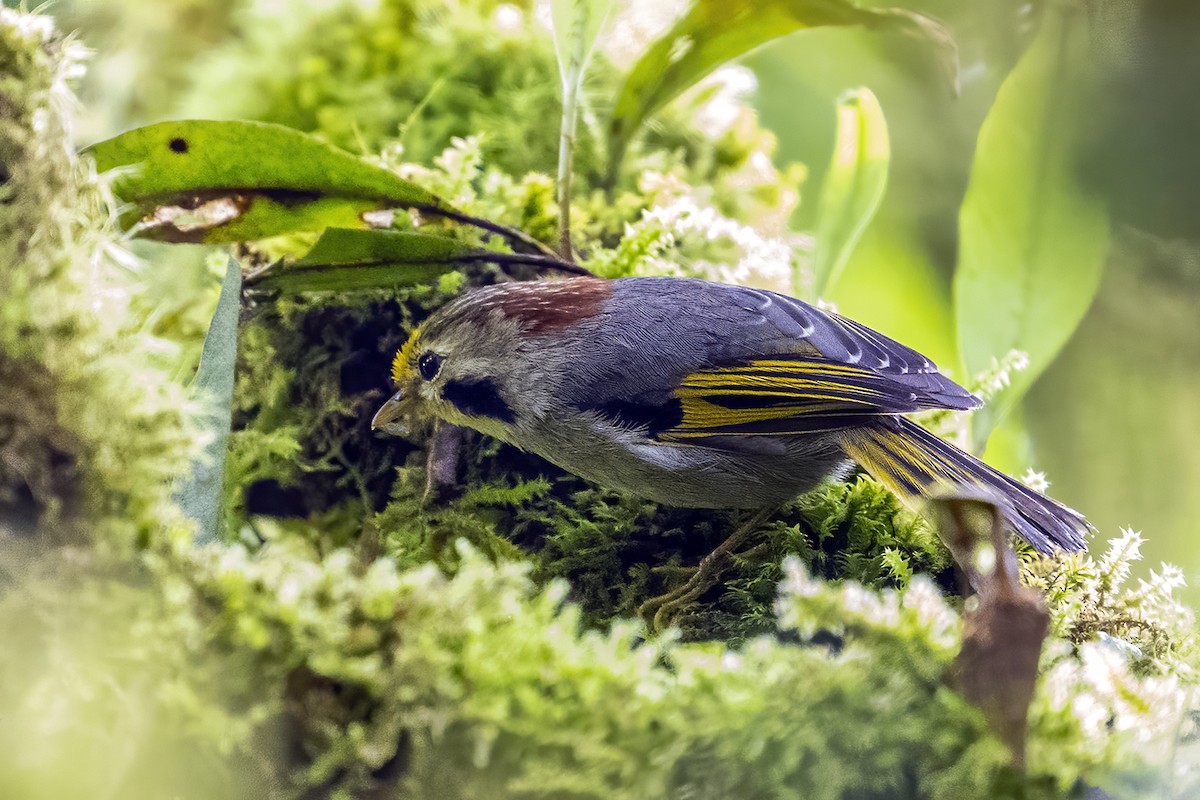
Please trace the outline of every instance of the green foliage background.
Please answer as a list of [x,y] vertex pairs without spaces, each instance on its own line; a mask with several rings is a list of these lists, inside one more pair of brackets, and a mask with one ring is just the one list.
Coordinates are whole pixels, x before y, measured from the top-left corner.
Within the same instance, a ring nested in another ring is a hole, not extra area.
[[[139,243],[137,265],[115,247],[102,184],[69,154],[67,82],[80,55],[35,17],[5,15],[2,160],[18,195],[0,207],[1,242],[10,249],[0,353],[4,392],[4,542],[0,627],[9,632],[0,666],[5,751],[21,754],[0,772],[4,796],[553,797],[1059,797],[1095,782],[1117,796],[1187,797],[1195,786],[1194,626],[1172,569],[1135,583],[1139,539],[1127,534],[1093,558],[1027,563],[1026,578],[1051,598],[1054,628],[1031,713],[1029,775],[1017,774],[981,716],[944,683],[961,637],[959,612],[934,589],[953,587],[948,558],[928,526],[868,479],[826,487],[783,510],[751,551],[679,620],[680,639],[647,640],[627,618],[727,534],[739,517],[664,509],[591,487],[528,456],[472,436],[466,443],[464,494],[439,507],[422,504],[424,449],[371,435],[365,423],[387,389],[387,363],[413,323],[468,283],[495,281],[495,269],[478,267],[419,288],[285,299],[246,309],[225,463],[224,543],[199,550],[169,494],[206,445],[201,393],[188,392],[227,260]],[[954,227],[981,118],[1036,27],[1000,1],[971,12],[929,3],[952,22],[964,54],[963,98],[953,102],[914,43],[851,32],[806,33],[755,53],[758,115],[734,92],[717,135],[701,122],[718,85],[672,103],[634,143],[611,200],[603,195],[603,133],[586,119],[578,162],[577,234],[592,267],[605,276],[669,271],[731,279],[791,280],[790,270],[753,274],[772,255],[768,238],[813,228],[837,95],[860,82],[879,92],[895,142],[887,200],[834,289],[843,310],[957,365],[950,293]],[[79,2],[56,10],[100,52],[84,87],[83,142],[162,116],[250,117],[288,123],[371,157],[471,212],[555,240],[552,183],[559,103],[552,41],[530,7],[400,0],[301,5],[282,15],[271,2]],[[1085,420],[1106,413],[1098,383],[1134,345],[1080,350],[1103,322],[1110,285],[1146,291],[1127,264],[1156,263],[1186,282],[1189,248],[1140,219],[1142,230],[1121,229],[1096,310],[996,438],[1003,466],[1051,465],[1057,494],[1113,529],[1083,489],[1115,495],[1099,476],[1120,466],[1121,441],[1104,441]],[[1156,483],[1157,506],[1118,492],[1121,520],[1186,530],[1175,474]],[[620,84],[620,54],[610,53],[589,74],[587,113],[601,116]],[[1066,375],[1071,382],[1070,425],[1044,409]],[[253,260],[303,249],[294,238],[242,254]],[[1152,388],[1121,379],[1130,399],[1163,404]],[[730,232],[711,241],[677,234],[715,224]],[[1089,459],[1050,455],[1099,447]],[[1148,430],[1125,439],[1148,448]]]

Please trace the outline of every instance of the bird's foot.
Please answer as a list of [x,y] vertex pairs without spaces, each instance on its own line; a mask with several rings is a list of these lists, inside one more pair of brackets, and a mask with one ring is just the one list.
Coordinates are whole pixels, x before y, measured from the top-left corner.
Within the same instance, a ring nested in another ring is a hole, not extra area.
[[734,551],[772,515],[775,509],[767,508],[756,513],[716,548],[701,560],[698,566],[693,568],[671,568],[671,570],[690,575],[685,582],[671,591],[647,600],[639,607],[638,614],[647,621],[652,632],[660,632],[670,625],[683,608],[697,599],[717,583],[721,574],[738,557]]

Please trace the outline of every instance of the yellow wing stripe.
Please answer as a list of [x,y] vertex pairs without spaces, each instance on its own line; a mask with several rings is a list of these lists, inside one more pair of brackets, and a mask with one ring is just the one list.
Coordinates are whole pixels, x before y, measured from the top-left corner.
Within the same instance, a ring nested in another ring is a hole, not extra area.
[[742,385],[726,383],[692,383],[689,378],[675,393],[680,397],[688,396],[697,397],[726,395],[745,396],[774,396],[803,398],[814,397],[828,399],[835,397],[853,400],[846,395],[859,395],[865,398],[880,398],[884,394],[875,388],[813,380],[797,379],[792,380],[782,379],[762,381],[748,381]]
[[847,455],[872,473],[895,493],[902,497],[913,497],[926,483],[922,474],[908,468],[897,456],[872,439],[849,439],[844,445]]
[[[690,439],[712,439],[715,435],[720,437],[721,433],[712,431],[686,431],[675,429],[661,433],[657,437],[660,441],[672,442]],[[789,432],[773,431],[740,431],[736,433],[736,437],[770,436],[775,437],[783,435],[809,435],[829,432],[818,429],[803,429]]]
[[782,419],[796,415],[797,409],[790,407],[770,408],[731,409],[716,405],[699,398],[689,398],[683,401],[683,418],[676,428],[684,430],[719,427],[745,424],[777,419]]
[[922,446],[920,442],[896,435],[886,437],[886,444],[878,438],[858,437],[848,437],[844,444],[847,453],[851,458],[871,471],[892,490],[898,494],[912,496],[917,489],[923,489],[922,494],[927,494],[930,484],[964,485],[983,484],[979,477],[942,458]]
[[[733,397],[778,397],[794,399],[798,401],[817,400],[835,401],[868,405],[875,405],[868,399],[849,397],[841,393],[764,390],[695,391],[682,389],[676,391],[676,397],[683,399],[695,399],[702,400],[708,398]],[[796,402],[796,411],[800,410],[809,404]]]
[[743,365],[718,368],[697,373],[691,377],[706,375],[726,375],[767,371],[772,372],[793,373],[802,372],[806,374],[857,376],[870,377],[874,372],[862,367],[823,360],[811,359],[802,359],[798,360],[767,360],[753,361]]
[[[798,358],[794,359],[766,359],[742,365],[701,371],[687,376],[673,394],[682,404],[682,420],[664,435],[672,437],[698,437],[782,420],[807,418],[810,424],[796,423],[796,433],[822,429],[811,424],[814,416],[849,414],[879,408],[888,397],[888,393],[870,384],[879,379],[875,373],[861,367],[817,359]],[[775,434],[787,433],[791,425],[776,426]],[[735,431],[748,436],[756,431]]]
[[855,394],[867,397],[879,397],[884,394],[877,388],[839,381],[835,379],[821,379],[779,376],[748,375],[722,376],[699,375],[686,378],[677,392],[695,395],[712,394],[777,394],[781,395],[796,394],[801,395],[812,390],[828,393]]
[[711,435],[714,428],[726,428],[784,419],[828,413],[845,412],[845,398],[830,397],[831,402],[744,409],[733,409],[711,403],[699,397],[682,398],[682,420],[667,433],[672,436],[679,435]]

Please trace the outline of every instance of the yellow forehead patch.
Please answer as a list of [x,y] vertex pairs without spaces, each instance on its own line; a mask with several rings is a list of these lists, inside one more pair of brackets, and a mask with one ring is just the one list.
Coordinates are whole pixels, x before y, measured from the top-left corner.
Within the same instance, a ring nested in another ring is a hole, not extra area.
[[405,343],[398,351],[393,361],[392,368],[392,379],[394,383],[400,383],[409,366],[412,362],[414,354],[423,326],[421,325],[416,328]]

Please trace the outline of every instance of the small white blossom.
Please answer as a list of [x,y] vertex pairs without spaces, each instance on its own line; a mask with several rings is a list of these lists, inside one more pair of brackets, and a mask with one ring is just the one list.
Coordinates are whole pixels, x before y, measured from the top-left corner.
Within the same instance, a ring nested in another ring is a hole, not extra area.
[[496,30],[508,33],[514,33],[519,31],[523,28],[524,20],[524,14],[520,8],[507,2],[496,7],[492,17],[492,23]]
[[717,70],[699,84],[699,90],[711,92],[710,98],[697,110],[694,122],[699,131],[714,139],[719,137],[732,128],[747,107],[745,97],[757,87],[757,81],[753,72],[746,67],[738,66],[728,66]]
[[697,271],[709,277],[726,282],[746,284],[756,280],[770,282],[785,280],[792,274],[793,258],[787,243],[780,239],[763,237],[751,227],[724,216],[710,206],[702,206],[693,197],[684,195],[667,204],[654,206],[644,212],[642,222],[660,225],[683,247],[690,241],[699,240],[711,243],[728,242],[741,251],[741,258],[734,264],[716,263],[703,259],[694,259],[690,265]]
[[1027,369],[1029,365],[1029,359],[1028,354],[1020,350],[1012,349],[1001,359],[993,359],[992,366],[975,377],[974,390],[985,400],[991,399],[1010,385],[1013,374]]
[[1050,484],[1044,472],[1039,472],[1030,468],[1021,476],[1021,482],[1031,489],[1038,492],[1044,493],[1049,489]]

